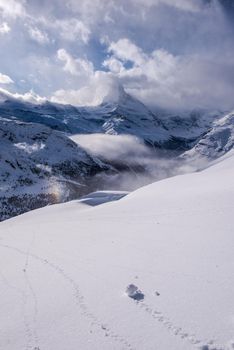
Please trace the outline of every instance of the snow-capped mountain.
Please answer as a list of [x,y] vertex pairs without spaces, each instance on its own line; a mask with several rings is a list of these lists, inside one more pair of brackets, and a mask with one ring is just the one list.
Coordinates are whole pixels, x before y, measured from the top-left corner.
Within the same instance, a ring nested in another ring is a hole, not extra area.
[[109,134],[127,134],[136,136],[146,142],[155,146],[161,146],[170,139],[170,133],[166,129],[160,119],[155,116],[145,105],[125,92],[123,88],[119,88],[119,97],[117,102],[111,104],[107,103],[103,103],[100,107],[100,113],[104,115],[105,121],[102,127],[102,132]]
[[192,149],[186,152],[182,155],[182,159],[183,158],[190,161],[195,161],[199,160],[204,161],[216,159],[230,151],[234,146],[234,113],[232,112],[217,120],[214,120],[212,125],[209,129],[205,134],[195,145]]
[[163,124],[174,138],[178,138],[183,139],[188,142],[188,147],[190,148],[192,143],[198,140],[202,136],[211,128],[214,121],[222,115],[222,112],[218,111],[212,112],[207,111],[198,109],[198,110],[187,111],[178,113],[173,113],[170,111],[162,113],[161,119]]
[[202,136],[209,128],[212,120],[217,116],[203,111],[198,111],[175,114],[168,112],[162,112],[154,113],[142,103],[138,100],[125,92],[125,91],[120,85],[115,99],[109,102],[107,98],[101,105],[93,107],[77,107],[69,105],[64,105],[43,100],[38,103],[27,102],[19,98],[15,98],[0,91],[0,115],[9,119],[15,119],[26,122],[40,123],[53,129],[62,131],[72,135],[77,134],[83,134],[100,133],[116,135],[126,134],[135,136],[143,140],[146,144],[159,148],[182,151],[190,149],[194,144],[198,138]]
[[25,123],[17,121],[0,118],[0,197],[1,201],[0,208],[0,220],[28,210],[48,204],[60,202],[80,195],[88,192],[86,185],[87,181],[95,174],[102,171],[106,171],[110,168],[99,160],[88,155],[86,151],[67,137],[62,133],[51,129],[46,126],[34,123]]
[[184,147],[185,142],[184,138],[179,135],[171,135],[169,130],[157,116],[153,113],[142,103],[125,92],[123,88],[119,86],[119,92],[116,99],[110,102],[106,101],[100,105],[95,107],[76,107],[69,105],[63,105],[47,101],[35,104],[14,98],[1,92],[0,105],[0,115],[7,118],[20,120],[26,122],[40,123],[55,129],[71,134],[88,134],[93,133],[120,134],[128,134],[136,136],[152,146],[172,149],[176,148]]
[[[100,184],[102,179],[93,175],[102,172],[116,174],[121,172],[131,174],[128,183],[133,182],[129,189],[124,186],[120,189],[129,190],[158,179],[177,173],[173,168],[175,164],[167,164],[153,160],[155,149],[163,149],[167,158],[170,150],[174,151],[171,156],[177,157],[179,152],[180,156],[178,160],[184,162],[193,162],[199,158],[214,159],[229,151],[233,146],[233,114],[229,114],[225,117],[219,118],[220,112],[212,113],[202,111],[184,112],[180,114],[166,113],[154,113],[142,103],[125,92],[123,88],[119,87],[116,99],[110,101],[106,100],[100,105],[95,107],[76,107],[69,105],[62,105],[42,100],[38,102],[30,102],[0,91],[0,128],[1,136],[0,143],[1,167],[0,172],[1,220],[33,208],[78,197],[85,193],[98,189],[107,189]],[[106,150],[101,154],[92,149],[96,145],[91,144],[84,149],[79,146],[79,135],[89,135],[91,134],[106,134],[110,139],[103,139],[99,142],[115,142],[114,135],[137,137],[136,142],[131,139],[121,139],[125,142],[119,146],[127,149],[116,153],[116,144],[113,148],[113,154],[106,155]],[[103,180],[113,189],[113,178],[107,177]],[[124,179],[118,175],[115,179],[118,188]],[[137,173],[147,175],[139,180]],[[148,145],[149,152],[143,146]],[[78,144],[68,138],[72,137]]]

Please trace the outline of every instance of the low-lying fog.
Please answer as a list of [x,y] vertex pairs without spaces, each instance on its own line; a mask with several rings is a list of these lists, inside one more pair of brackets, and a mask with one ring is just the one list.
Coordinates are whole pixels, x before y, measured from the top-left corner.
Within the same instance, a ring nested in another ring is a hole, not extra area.
[[179,174],[195,171],[197,167],[185,163],[178,159],[180,152],[170,151],[166,152],[151,148],[145,145],[143,141],[134,136],[128,135],[91,134],[87,135],[74,135],[70,138],[81,146],[90,154],[111,165],[119,171],[109,175],[97,174],[93,180],[99,188],[97,189],[131,191],[150,183]]

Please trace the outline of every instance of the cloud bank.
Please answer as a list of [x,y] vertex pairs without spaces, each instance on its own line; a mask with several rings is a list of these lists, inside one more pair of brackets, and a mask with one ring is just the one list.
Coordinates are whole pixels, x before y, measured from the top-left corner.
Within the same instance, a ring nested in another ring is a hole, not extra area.
[[0,73],[0,84],[8,84],[13,83],[13,80],[7,75]]
[[138,188],[142,186],[162,179],[168,177],[191,172],[198,169],[205,164],[205,161],[195,161],[191,164],[185,161],[169,158],[170,152],[167,153],[167,158],[160,150],[156,151],[151,149],[144,144],[143,141],[134,136],[128,135],[117,135],[99,134],[79,135],[81,134],[71,136],[72,140],[80,145],[91,155],[109,163],[116,168],[120,170],[119,173],[108,174],[99,174],[94,177],[94,182],[104,185],[104,189],[117,189],[130,191]]
[[[54,101],[79,105],[96,105],[109,96],[114,97],[116,84],[122,84],[127,91],[152,107],[187,109],[195,108],[222,109],[234,108],[234,27],[233,23],[234,15],[226,0],[79,0],[53,0],[49,2],[44,0],[0,0],[0,50],[4,53],[0,65],[0,72],[16,83],[11,86],[11,92],[24,94],[31,90]],[[1,75],[0,84],[4,81]]]

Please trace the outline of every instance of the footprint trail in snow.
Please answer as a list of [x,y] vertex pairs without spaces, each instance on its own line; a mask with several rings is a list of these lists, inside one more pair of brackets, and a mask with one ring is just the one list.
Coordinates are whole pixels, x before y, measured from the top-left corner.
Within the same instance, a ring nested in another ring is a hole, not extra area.
[[126,288],[126,293],[129,298],[133,299],[137,306],[139,307],[148,314],[156,321],[160,323],[169,332],[173,335],[177,337],[181,338],[181,340],[186,340],[200,350],[230,350],[234,348],[227,347],[223,347],[215,344],[215,340],[212,340],[205,342],[199,339],[193,334],[188,333],[180,327],[176,325],[167,317],[160,311],[155,309],[143,301],[144,299],[144,295],[140,289],[136,285],[131,284]]
[[[4,244],[0,244],[0,247],[16,252],[19,254],[24,255],[28,258],[32,258],[49,267],[54,271],[58,273],[67,283],[69,283],[73,290],[73,293],[76,303],[79,307],[83,316],[87,318],[91,322],[91,326],[96,328],[102,331],[106,339],[110,338],[111,339],[120,344],[121,344],[122,348],[120,349],[125,349],[134,350],[135,348],[122,336],[114,332],[105,322],[101,322],[89,309],[87,305],[85,304],[84,297],[81,293],[78,285],[75,280],[70,277],[64,270],[64,269],[57,265],[51,262],[47,259],[31,253],[30,252],[26,252],[16,247]],[[33,348],[39,350],[38,346]]]

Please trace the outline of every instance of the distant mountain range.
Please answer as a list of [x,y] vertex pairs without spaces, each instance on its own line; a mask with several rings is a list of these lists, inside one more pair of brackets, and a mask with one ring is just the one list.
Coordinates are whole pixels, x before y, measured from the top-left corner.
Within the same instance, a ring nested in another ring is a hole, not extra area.
[[[47,101],[42,103],[30,103],[2,92],[0,94],[0,196],[1,200],[0,209],[0,221],[7,218],[38,207],[79,197],[98,188],[99,184],[93,176],[102,172],[106,175],[118,173],[120,169],[102,159],[98,159],[71,140],[69,136],[79,134],[92,134],[97,133],[113,135],[128,135],[135,136],[152,150],[164,150],[164,155],[173,150],[173,155],[179,159],[190,163],[199,160],[215,159],[229,151],[234,146],[234,113],[225,114],[220,112],[212,113],[198,110],[187,113],[154,113],[142,103],[128,94],[120,86],[118,97],[114,102],[106,102],[96,107],[76,107],[69,105],[61,105]],[[120,160],[121,165],[123,170],[126,160]]]
[[0,116],[11,119],[27,122],[38,123],[69,134],[80,134],[103,133],[115,135],[128,134],[136,136],[141,139],[146,143],[155,147],[170,149],[189,149],[191,142],[195,141],[206,129],[201,123],[201,116],[203,112],[192,112],[189,116],[186,112],[186,116],[171,115],[169,120],[164,118],[160,115],[154,113],[142,103],[125,92],[123,88],[119,87],[118,98],[110,103],[106,102],[96,107],[76,107],[69,105],[63,105],[47,101],[39,104],[31,103],[5,95],[1,92],[0,101]]

